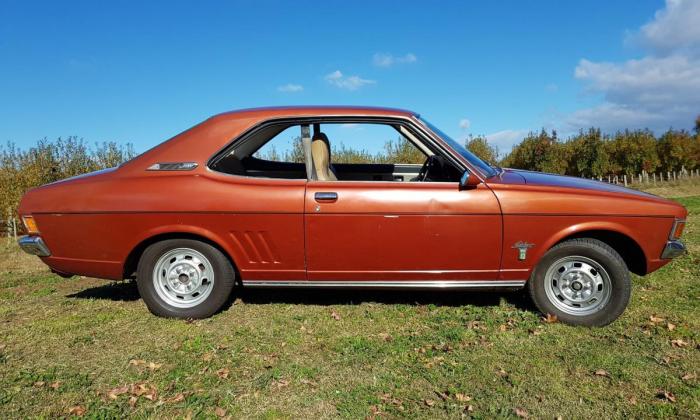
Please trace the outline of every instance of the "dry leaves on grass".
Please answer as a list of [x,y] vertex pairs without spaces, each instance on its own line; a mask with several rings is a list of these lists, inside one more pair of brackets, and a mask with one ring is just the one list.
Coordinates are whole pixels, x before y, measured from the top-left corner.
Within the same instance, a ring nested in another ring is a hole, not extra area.
[[598,376],[610,378],[610,374],[605,370],[601,369],[599,369],[594,372],[595,377],[596,376]]
[[659,390],[656,395],[656,397],[662,400],[674,403],[676,402],[676,398],[674,394],[671,392],[664,390]]
[[152,371],[160,369],[163,365],[161,363],[147,362],[145,360],[139,359],[132,359],[128,362],[130,366],[141,367],[145,367]]
[[681,348],[684,347],[688,346],[689,343],[685,341],[682,339],[673,339],[675,340],[671,340],[671,342],[672,346]]
[[380,333],[379,332],[378,337],[384,341],[389,342],[393,340],[393,337],[388,333]]
[[221,379],[227,379],[229,375],[229,369],[227,368],[222,368],[216,371],[216,375]]
[[558,322],[558,318],[557,315],[552,314],[548,313],[545,317],[542,318],[542,321],[549,324],[556,323]]
[[228,411],[220,407],[216,407],[215,410],[215,415],[218,417],[222,417],[226,416],[227,412]]
[[529,413],[525,409],[520,407],[516,407],[514,410],[515,415],[520,418],[525,418],[526,420],[529,416]]
[[290,382],[288,380],[282,379],[278,379],[280,380],[276,380],[272,381],[272,386],[278,388],[278,389],[285,388],[288,386],[289,386]]
[[689,381],[697,378],[697,375],[694,373],[686,373],[680,378],[685,381]]
[[424,402],[425,405],[429,407],[433,407],[435,405],[435,401],[430,399],[425,399]]
[[68,414],[71,415],[80,417],[84,415],[86,413],[86,409],[82,406],[78,405],[77,406],[73,406],[68,409]]
[[650,318],[649,318],[652,323],[657,324],[655,323],[660,323],[664,321],[665,321],[665,319],[661,317],[659,317],[655,315],[651,315]]
[[498,372],[497,370],[497,375],[503,378],[505,378],[509,376],[509,375],[503,368],[499,368]]
[[672,323],[668,322],[670,323],[667,323],[667,329],[670,331],[674,331],[676,329],[676,325]]
[[333,319],[337,321],[341,319],[340,315],[334,311],[332,311],[331,316]]
[[123,385],[125,386],[114,388],[112,389],[107,392],[107,395],[110,400],[117,400],[120,395],[128,393],[130,388],[129,385]]

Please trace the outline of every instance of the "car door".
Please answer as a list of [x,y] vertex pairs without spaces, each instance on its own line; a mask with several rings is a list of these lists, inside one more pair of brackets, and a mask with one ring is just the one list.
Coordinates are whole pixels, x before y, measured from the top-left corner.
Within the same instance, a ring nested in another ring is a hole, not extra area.
[[307,183],[304,208],[307,277],[309,281],[359,282],[477,281],[498,279],[501,254],[502,223],[499,205],[492,191],[484,184],[469,190],[460,190],[457,182],[321,181],[312,180]]

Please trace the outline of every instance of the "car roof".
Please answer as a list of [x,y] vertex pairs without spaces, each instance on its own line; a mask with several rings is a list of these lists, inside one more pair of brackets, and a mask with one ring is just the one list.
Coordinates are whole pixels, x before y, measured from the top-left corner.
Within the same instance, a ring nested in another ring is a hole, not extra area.
[[211,118],[256,118],[263,119],[272,117],[325,116],[398,116],[403,117],[418,116],[415,112],[403,109],[384,107],[356,106],[324,106],[310,105],[308,106],[288,106],[268,107],[252,108],[229,111],[216,115]]

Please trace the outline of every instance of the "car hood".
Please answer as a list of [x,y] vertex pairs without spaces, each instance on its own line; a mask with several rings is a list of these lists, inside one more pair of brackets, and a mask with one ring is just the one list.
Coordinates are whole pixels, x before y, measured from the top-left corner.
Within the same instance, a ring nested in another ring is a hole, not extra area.
[[[552,174],[522,170],[506,169],[504,171],[505,178],[515,179],[516,176],[522,179],[526,185],[569,188],[601,192],[624,194],[647,198],[660,199],[660,197],[647,193],[617,185],[599,181],[582,178]],[[516,183],[523,183],[521,181]]]

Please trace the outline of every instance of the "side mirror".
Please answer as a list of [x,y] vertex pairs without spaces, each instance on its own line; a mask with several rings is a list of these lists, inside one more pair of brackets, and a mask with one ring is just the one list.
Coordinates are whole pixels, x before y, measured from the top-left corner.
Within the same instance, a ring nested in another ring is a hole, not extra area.
[[481,182],[477,177],[468,170],[465,170],[460,180],[459,187],[460,190],[472,189],[477,187]]

